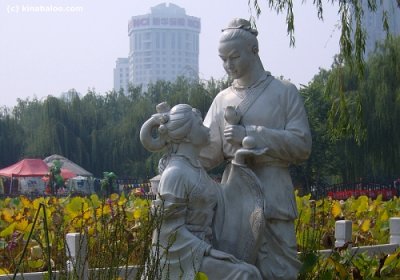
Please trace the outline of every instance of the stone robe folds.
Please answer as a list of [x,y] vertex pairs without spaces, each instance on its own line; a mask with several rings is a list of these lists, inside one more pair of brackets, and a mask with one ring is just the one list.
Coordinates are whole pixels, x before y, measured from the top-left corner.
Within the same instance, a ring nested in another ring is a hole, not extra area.
[[162,210],[162,224],[160,230],[154,234],[153,243],[160,242],[160,251],[167,247],[168,250],[162,252],[161,268],[163,266],[161,279],[183,279],[192,280],[199,269],[204,255],[206,251],[211,245],[210,239],[212,238],[211,226],[217,201],[217,188],[211,185],[207,178],[208,176],[202,168],[195,168],[185,159],[181,157],[172,157],[161,177],[159,188],[159,197],[153,203]]
[[[291,163],[299,163],[307,159],[311,151],[311,136],[308,121],[302,100],[295,86],[287,82],[270,77],[273,81],[266,79],[251,90],[239,89],[232,86],[219,93],[215,98],[204,120],[204,124],[211,129],[211,143],[201,151],[201,161],[206,169],[212,168],[227,160],[232,160],[235,152],[241,146],[233,146],[225,141],[224,134],[225,125],[224,112],[226,107],[239,105],[246,94],[261,90],[261,94],[243,115],[240,123],[245,127],[247,135],[255,138],[257,148],[267,148],[265,154],[255,157],[253,162],[248,163],[248,167],[255,172],[261,183],[264,200],[264,214],[266,219],[294,220],[297,216],[297,211],[291,178],[288,168]],[[222,184],[228,177],[230,168],[226,167]]]
[[156,279],[172,279],[193,280],[198,271],[205,272],[209,280],[252,280],[261,279],[258,271],[255,267],[243,262],[235,263],[225,260],[214,259],[206,254],[211,248],[211,242],[213,237],[212,226],[218,201],[221,201],[220,193],[220,186],[210,178],[200,164],[179,156],[172,156],[161,177],[158,198],[153,202],[155,207],[161,211],[163,220],[159,231],[155,231],[153,238],[153,253],[155,257],[160,250],[160,272]]
[[249,169],[244,166],[232,163],[230,175],[225,184],[221,184],[221,192],[218,203],[213,231],[214,237],[212,241],[215,248],[233,255],[239,259],[251,264],[256,262],[258,250],[260,246],[263,230],[265,226],[263,211],[263,197],[260,182],[254,173]]

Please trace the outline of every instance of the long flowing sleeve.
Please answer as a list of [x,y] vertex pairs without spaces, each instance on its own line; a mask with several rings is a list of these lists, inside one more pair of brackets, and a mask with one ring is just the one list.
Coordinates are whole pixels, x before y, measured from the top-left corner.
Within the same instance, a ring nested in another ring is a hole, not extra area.
[[205,147],[201,150],[200,156],[200,160],[202,164],[205,169],[210,169],[220,164],[224,159],[223,145],[223,141],[222,136],[220,132],[223,125],[223,110],[218,103],[217,99],[214,99],[204,120],[204,125],[210,128],[210,144]]
[[278,99],[280,104],[269,104],[270,107],[277,107],[284,110],[284,114],[283,127],[274,128],[270,128],[260,125],[245,124],[247,135],[253,136],[255,139],[258,147],[267,147],[266,156],[288,163],[299,163],[307,159],[310,154],[312,141],[308,121],[302,99],[294,85],[289,84],[287,87],[287,91]]
[[160,185],[160,191],[158,199],[154,202],[154,206],[156,206],[161,214],[162,222],[160,230],[156,232],[152,242],[157,244],[162,250],[162,258],[165,265],[162,274],[164,279],[194,279],[196,271],[199,270],[204,254],[212,245],[202,240],[191,232],[188,228],[187,214],[189,210],[188,207],[190,191],[193,185],[193,176],[186,170],[176,167],[165,169],[161,178]]

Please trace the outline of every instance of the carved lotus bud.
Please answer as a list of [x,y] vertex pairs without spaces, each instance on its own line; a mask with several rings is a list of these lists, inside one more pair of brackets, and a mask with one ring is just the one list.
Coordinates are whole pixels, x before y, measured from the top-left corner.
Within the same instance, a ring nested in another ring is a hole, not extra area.
[[224,117],[227,123],[231,125],[235,125],[239,124],[241,117],[240,111],[239,111],[237,107],[231,106],[227,106],[224,113]]

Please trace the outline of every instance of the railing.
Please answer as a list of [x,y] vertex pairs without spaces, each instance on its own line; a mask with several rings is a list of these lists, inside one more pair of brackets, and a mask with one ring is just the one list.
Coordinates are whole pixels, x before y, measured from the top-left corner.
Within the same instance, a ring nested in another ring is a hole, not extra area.
[[[389,218],[390,234],[389,243],[385,244],[369,246],[352,247],[352,222],[348,220],[341,220],[336,222],[335,227],[335,247],[338,248],[347,245],[346,248],[355,254],[366,252],[372,255],[383,253],[390,254],[397,250],[400,246],[400,217]],[[87,248],[87,239],[85,235],[77,233],[68,233],[66,236],[67,255],[69,259],[67,266],[68,270],[80,280],[86,280],[92,278],[97,273],[101,273],[107,268],[101,269],[103,268],[88,269]],[[138,267],[132,266],[117,267],[119,275],[122,279],[128,280],[135,279]],[[37,280],[42,280],[47,272],[38,272],[36,273],[29,273],[19,274],[16,279]],[[319,252],[322,256],[326,256],[332,253],[333,249],[321,250]],[[0,280],[7,279],[11,279],[13,275],[1,275]],[[59,272],[53,272],[57,280]]]
[[[352,221],[344,220],[336,221],[335,226],[335,247],[338,248],[342,247],[346,245],[347,249],[356,254],[367,252],[371,255],[374,255],[382,253],[390,254],[397,250],[400,246],[400,217],[394,217],[389,219],[389,230],[390,235],[388,244],[354,247],[352,245]],[[327,250],[320,250],[319,253],[324,256],[328,255],[333,252],[332,248]]]
[[[68,233],[66,236],[66,253],[68,257],[67,266],[67,271],[68,275],[72,275],[67,279],[75,279],[84,280],[102,278],[95,275],[104,274],[108,268],[89,268],[87,254],[88,250],[87,239],[86,235],[78,233]],[[114,269],[118,271],[118,276],[125,280],[131,280],[135,279],[137,271],[137,266],[122,266]],[[32,273],[19,273],[15,279],[36,280],[48,279],[43,277],[49,273],[45,272],[34,272]],[[14,278],[12,274],[0,275],[0,280],[10,279]],[[52,273],[53,279],[59,279],[61,272],[53,271]]]
[[331,197],[338,200],[344,200],[350,197],[357,197],[363,195],[365,195],[371,198],[375,198],[380,194],[384,200],[388,200],[394,197],[400,195],[400,179],[392,181],[378,182],[358,182],[344,183],[329,185],[321,185],[317,188],[311,190],[312,195],[314,199],[320,199],[326,197]]

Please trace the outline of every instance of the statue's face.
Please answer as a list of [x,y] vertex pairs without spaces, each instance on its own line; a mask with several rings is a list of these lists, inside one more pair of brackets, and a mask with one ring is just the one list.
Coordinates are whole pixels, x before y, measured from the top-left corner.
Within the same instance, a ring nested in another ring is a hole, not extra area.
[[251,50],[250,46],[243,40],[238,38],[233,40],[225,41],[220,42],[219,49],[219,55],[223,62],[223,66],[225,70],[230,77],[234,79],[239,79],[248,74],[250,69],[254,63],[255,54]]
[[210,143],[210,129],[207,127],[203,125],[203,121],[200,115],[197,114],[193,116],[193,122],[191,131],[188,137],[193,145],[199,147],[203,147]]

